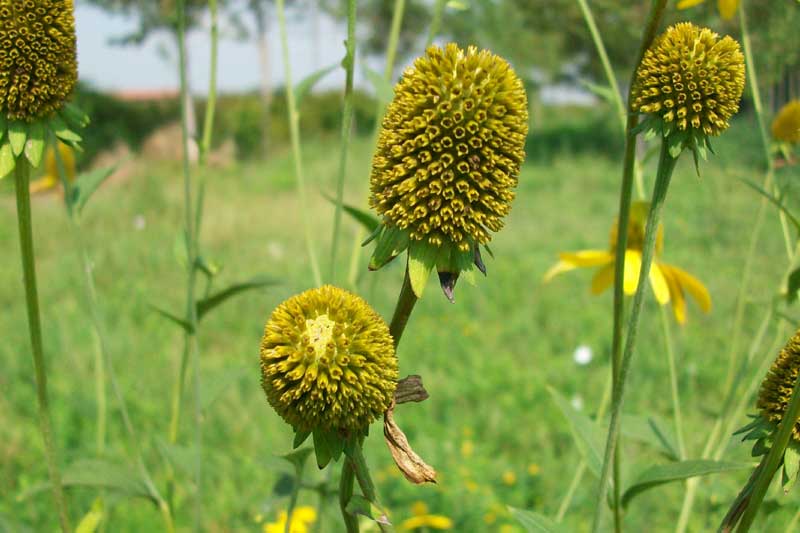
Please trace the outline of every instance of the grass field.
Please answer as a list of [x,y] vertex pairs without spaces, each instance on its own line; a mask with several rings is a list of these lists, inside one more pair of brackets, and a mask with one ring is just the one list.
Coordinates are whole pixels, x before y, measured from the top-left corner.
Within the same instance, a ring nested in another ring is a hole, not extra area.
[[[506,505],[554,515],[580,458],[567,423],[547,390],[550,386],[590,414],[596,409],[607,379],[610,347],[611,291],[597,297],[589,293],[590,272],[579,270],[542,285],[541,278],[561,251],[607,247],[610,226],[616,213],[620,164],[599,146],[583,146],[578,126],[567,125],[574,135],[558,136],[555,127],[534,129],[512,214],[491,244],[496,258],[487,260],[489,275],[474,287],[461,282],[452,306],[432,282],[415,311],[399,351],[401,375],[421,374],[431,397],[425,403],[400,406],[397,418],[415,448],[441,474],[437,486],[412,487],[395,470],[376,424],[365,449],[383,502],[397,523],[410,515],[413,502],[424,501],[432,512],[453,518],[455,531],[519,531]],[[204,531],[257,531],[286,507],[286,498],[273,498],[272,487],[289,466],[276,456],[291,450],[291,431],[270,408],[259,385],[258,346],[266,317],[281,300],[313,285],[300,229],[303,222],[288,151],[279,151],[264,162],[248,162],[209,171],[202,254],[222,264],[219,286],[261,274],[279,280],[279,285],[233,299],[204,321],[201,336]],[[136,161],[130,179],[110,182],[95,195],[84,219],[115,367],[157,484],[164,487],[165,467],[159,444],[166,438],[171,393],[181,352],[181,331],[152,311],[151,304],[178,311],[183,307],[185,273],[173,253],[182,218],[182,185],[179,165]],[[687,154],[679,164],[667,202],[664,260],[693,273],[708,286],[715,306],[708,316],[692,305],[686,327],[675,326],[688,456],[697,457],[722,398],[734,305],[759,197],[738,178],[762,181],[756,125],[741,117],[715,146],[716,152],[698,180]],[[55,430],[63,465],[95,456],[94,339],[84,300],[79,260],[58,195],[35,198],[34,211],[39,277]],[[4,182],[0,196],[0,307],[0,531],[52,531],[56,523],[48,491],[29,491],[48,479],[39,435],[23,299],[12,187]],[[672,428],[667,367],[658,308],[649,298],[625,409],[628,414],[658,417],[666,428]],[[786,270],[786,254],[776,212],[771,209],[758,245],[739,349],[745,351]],[[311,222],[317,250],[326,273],[334,208],[319,192],[333,192],[338,151],[336,139],[319,139],[306,145],[306,173],[310,183]],[[677,519],[685,486],[676,482],[642,494],[626,519],[630,531],[671,531]],[[747,470],[706,478],[700,485],[691,531],[714,530],[748,474]],[[366,256],[362,252],[357,290],[388,318],[403,277],[400,261],[377,273],[366,273]],[[193,431],[189,396],[180,439],[182,446],[172,451],[179,482],[177,522],[183,531],[192,524],[191,462]],[[157,509],[143,499],[129,499],[106,491],[115,508],[106,531],[154,531],[162,527]],[[363,138],[353,144],[345,200],[363,204],[372,146]],[[597,480],[587,473],[565,520],[569,532],[588,529]],[[631,481],[642,467],[668,461],[650,446],[628,437],[624,478]],[[112,396],[107,456],[120,464],[133,461]],[[799,504],[796,493],[776,499],[759,531],[782,531]],[[345,285],[356,225],[347,219],[336,283]],[[99,490],[69,489],[73,520],[85,514]],[[787,339],[793,327],[776,317],[756,358],[774,357],[768,349],[779,326]],[[339,511],[332,500],[319,521],[324,531],[340,531]],[[589,345],[595,355],[588,365],[577,365],[572,354],[579,345]],[[725,458],[749,461],[749,445],[732,443]],[[796,167],[779,171],[782,184],[798,179]],[[309,463],[306,474],[310,483],[327,478]],[[300,504],[317,505],[316,495],[301,491]],[[653,169],[649,163],[645,175],[651,185]]]

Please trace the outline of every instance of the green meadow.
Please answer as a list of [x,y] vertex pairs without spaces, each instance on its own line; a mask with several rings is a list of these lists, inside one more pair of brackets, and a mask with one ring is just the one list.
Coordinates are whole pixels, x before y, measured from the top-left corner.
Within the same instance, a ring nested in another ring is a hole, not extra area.
[[[430,399],[399,406],[395,415],[413,447],[439,474],[438,484],[413,487],[395,469],[376,422],[364,449],[383,505],[397,524],[412,515],[412,505],[422,500],[433,513],[451,518],[455,532],[522,531],[507,506],[555,516],[583,454],[551,389],[582,414],[594,418],[609,376],[612,293],[590,294],[591,269],[568,272],[543,285],[542,276],[564,250],[607,249],[619,195],[621,137],[610,109],[550,109],[532,126],[516,198],[505,228],[491,241],[494,258],[484,257],[489,274],[474,286],[459,280],[455,305],[448,302],[433,279],[416,308],[399,349],[400,375],[421,374]],[[175,520],[181,532],[191,528],[196,491],[202,495],[203,532],[259,531],[287,507],[286,478],[292,467],[279,456],[292,450],[292,431],[269,406],[260,385],[259,344],[268,314],[283,300],[314,285],[300,227],[308,221],[324,273],[328,271],[334,206],[324,196],[334,194],[339,138],[322,136],[303,140],[310,209],[304,211],[297,198],[290,150],[281,147],[264,160],[193,170],[207,181],[200,256],[222,268],[211,289],[259,276],[276,283],[235,297],[204,318],[200,336],[199,396],[202,448],[195,448],[194,384],[188,385],[178,445],[167,445],[171,395],[181,356],[182,330],[153,310],[155,306],[181,315],[185,296],[185,269],[177,252],[183,218],[180,164],[132,158],[93,197],[81,220],[91,257],[114,370],[142,444],[144,460],[162,491],[170,468],[175,472]],[[667,200],[663,260],[695,275],[710,289],[714,308],[706,316],[690,301],[688,324],[681,327],[667,314],[674,335],[688,458],[698,458],[714,419],[722,407],[731,338],[738,335],[737,354],[746,355],[765,313],[778,299],[788,265],[778,211],[770,205],[756,247],[740,331],[732,331],[737,296],[760,196],[741,180],[763,181],[763,153],[754,118],[747,113],[736,118],[698,177],[687,153],[680,159]],[[97,449],[94,363],[96,343],[84,294],[80,259],[59,192],[34,197],[34,228],[52,416],[62,466],[98,459],[133,472],[134,456],[110,388],[107,447],[101,455]],[[12,183],[0,183],[0,338],[0,532],[53,531],[56,526],[40,435],[21,277]],[[652,427],[660,427],[662,443],[675,440],[661,312],[649,292],[626,402],[623,485],[628,487],[646,467],[670,462]],[[380,272],[367,272],[369,252],[353,246],[364,234],[355,221],[345,217],[335,282],[364,296],[388,321],[403,277],[402,257]],[[162,519],[152,502],[137,495],[128,478],[126,487],[68,487],[71,517],[77,522],[101,494],[111,513],[105,532],[160,531]],[[640,493],[624,518],[629,531],[670,531],[676,523],[686,485],[676,481]],[[750,471],[742,470],[701,478],[690,531],[715,530]],[[742,380],[746,385],[793,332],[797,306],[779,304]],[[346,203],[365,208],[372,142],[360,137],[352,142],[344,195]],[[588,531],[598,482],[589,468],[578,486],[564,520],[567,531]],[[798,507],[798,494],[769,492],[758,531],[783,531]],[[335,495],[324,501],[313,531],[343,531]],[[337,490],[338,469],[319,472],[312,458],[305,466],[304,484]],[[783,167],[775,177],[790,198],[797,191],[798,167]],[[750,462],[750,445],[732,438],[723,459]],[[301,489],[298,505],[320,506],[319,492]],[[572,354],[585,344],[594,354],[588,364],[578,364]],[[646,187],[654,183],[655,157],[643,167]],[[202,486],[193,485],[195,458],[200,453]],[[355,252],[355,283],[348,275]]]

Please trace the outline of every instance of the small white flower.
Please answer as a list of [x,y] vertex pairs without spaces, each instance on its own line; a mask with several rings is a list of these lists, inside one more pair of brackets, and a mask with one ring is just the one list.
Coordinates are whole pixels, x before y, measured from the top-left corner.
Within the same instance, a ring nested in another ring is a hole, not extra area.
[[583,409],[584,403],[582,398],[579,394],[575,394],[571,399],[570,402],[572,406],[575,410],[579,411]]
[[144,230],[146,227],[146,218],[141,214],[137,214],[133,220],[133,225],[135,230],[140,231]]
[[573,354],[573,358],[576,364],[583,366],[589,364],[593,357],[593,353],[591,348],[587,345],[579,345],[575,350]]

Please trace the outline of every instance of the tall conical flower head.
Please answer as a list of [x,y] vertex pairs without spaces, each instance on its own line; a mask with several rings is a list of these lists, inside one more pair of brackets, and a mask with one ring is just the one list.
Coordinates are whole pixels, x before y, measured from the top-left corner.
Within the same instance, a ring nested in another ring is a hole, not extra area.
[[771,128],[772,134],[776,140],[789,143],[800,143],[800,100],[795,99],[787,103],[781,108],[773,121]]
[[9,119],[29,122],[45,117],[62,108],[77,80],[76,37],[72,0],[0,0],[0,104],[0,113]]
[[[762,383],[757,400],[757,406],[762,417],[777,426],[782,420],[788,406],[800,368],[800,330],[789,341],[779,354]],[[792,438],[796,443],[800,444],[800,421],[793,427]]]
[[634,112],[653,114],[661,119],[667,132],[675,130],[693,135],[718,135],[728,127],[730,118],[737,112],[745,82],[744,58],[736,41],[728,36],[722,37],[707,28],[702,28],[686,22],[674,25],[656,39],[646,52],[636,74],[632,96],[631,107]]
[[[506,61],[488,51],[469,46],[465,51],[451,43],[443,49],[433,46],[403,73],[384,119],[372,167],[370,204],[383,218],[383,230],[369,268],[377,269],[410,246],[412,256],[423,257],[428,266],[456,277],[476,260],[478,245],[485,245],[503,225],[503,219],[509,212],[524,155],[524,146],[528,128],[527,100],[522,82]],[[383,241],[388,252],[380,253]]]
[[396,386],[398,369],[392,337],[384,320],[361,298],[340,288],[327,285],[289,298],[274,310],[266,325],[260,351],[262,385],[269,402],[281,417],[298,431],[360,432],[384,413],[391,403]]

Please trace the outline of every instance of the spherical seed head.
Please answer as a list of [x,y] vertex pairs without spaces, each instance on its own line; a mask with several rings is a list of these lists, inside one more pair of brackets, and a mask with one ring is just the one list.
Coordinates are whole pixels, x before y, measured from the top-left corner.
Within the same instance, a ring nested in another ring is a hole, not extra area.
[[738,110],[745,81],[744,58],[736,41],[728,36],[721,38],[711,30],[698,27],[691,23],[679,23],[667,29],[646,52],[636,74],[632,96],[631,109],[636,112],[656,114],[667,124],[673,124],[679,131],[690,131],[711,135],[718,135],[728,127],[728,121]]
[[0,112],[10,119],[30,122],[48,115],[61,108],[72,91],[77,79],[76,37],[72,0],[0,0]]
[[771,127],[773,137],[777,140],[790,143],[800,143],[800,100],[792,100],[782,107],[776,116]]
[[476,244],[486,244],[491,240],[490,231],[497,231],[503,227],[503,217],[508,214],[524,155],[524,146],[528,125],[527,100],[522,82],[506,61],[486,50],[468,47],[466,51],[451,43],[443,49],[433,46],[406,71],[395,88],[395,95],[384,119],[372,167],[370,206],[383,216],[386,224],[407,231],[410,239],[429,243],[435,246],[453,246],[462,252],[470,251]]
[[[762,417],[772,422],[777,426],[783,418],[789,403],[800,368],[800,330],[789,341],[779,354],[762,383],[757,400],[757,407],[760,411]],[[800,444],[800,422],[797,422],[792,431],[792,437],[795,442]]]
[[280,416],[297,430],[309,431],[316,430],[346,432],[363,430],[386,411],[392,400],[398,376],[398,369],[392,337],[384,320],[361,298],[340,288],[327,285],[289,298],[274,310],[266,325],[260,351],[262,386],[270,403]]

